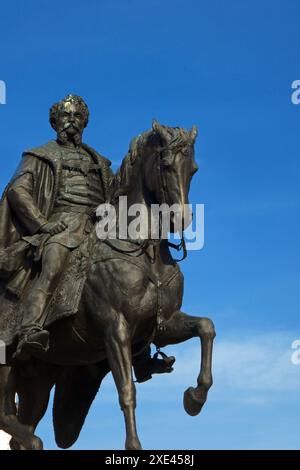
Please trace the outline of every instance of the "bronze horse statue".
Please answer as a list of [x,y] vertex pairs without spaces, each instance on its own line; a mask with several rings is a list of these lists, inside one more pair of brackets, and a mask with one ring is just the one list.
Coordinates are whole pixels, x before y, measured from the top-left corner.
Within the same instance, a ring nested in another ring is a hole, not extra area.
[[[55,386],[53,417],[56,442],[59,447],[68,449],[77,439],[87,414],[105,375],[111,370],[118,393],[120,405],[124,415],[126,430],[125,448],[129,450],[141,449],[135,422],[136,394],[132,371],[132,365],[141,382],[151,378],[151,366],[148,370],[139,368],[144,353],[152,342],[158,348],[183,342],[191,338],[199,337],[201,341],[201,365],[196,387],[189,387],[184,394],[184,407],[187,413],[193,416],[198,414],[206,401],[208,391],[212,384],[212,347],[215,334],[214,326],[211,319],[191,316],[181,311],[183,291],[183,277],[171,254],[168,240],[162,238],[137,240],[119,238],[115,239],[99,240],[94,229],[85,242],[87,273],[78,309],[77,314],[53,323],[50,327],[50,350],[46,353],[37,353],[27,363],[13,359],[13,351],[8,352],[7,364],[0,367],[0,428],[12,436],[11,449],[43,449],[42,441],[33,433],[47,410],[51,388]],[[116,206],[120,196],[127,195],[128,205],[140,203],[146,207],[146,219],[151,217],[151,204],[178,204],[183,229],[191,223],[191,214],[187,207],[190,182],[197,169],[194,157],[194,144],[197,132],[194,126],[191,131],[164,126],[154,120],[152,128],[135,139],[117,174],[111,193],[111,202]],[[171,232],[175,226],[171,218]],[[14,404],[18,394],[18,407]]]

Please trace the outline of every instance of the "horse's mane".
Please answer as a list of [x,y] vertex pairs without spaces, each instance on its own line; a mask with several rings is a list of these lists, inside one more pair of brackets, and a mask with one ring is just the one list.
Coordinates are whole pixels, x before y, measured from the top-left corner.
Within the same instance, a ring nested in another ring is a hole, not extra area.
[[153,131],[147,131],[131,140],[128,151],[123,160],[120,167],[114,177],[112,183],[110,190],[110,199],[113,203],[119,196],[128,194],[136,175],[136,173],[138,166],[138,162],[141,157],[141,147],[146,142],[148,135]]
[[[130,143],[128,152],[123,159],[122,163],[114,178],[113,179],[110,190],[110,201],[112,202],[122,195],[127,195],[133,184],[139,167],[138,163],[142,157],[143,153],[143,149],[145,145],[149,145],[153,147],[157,146],[161,142],[161,138],[155,130],[152,129],[145,132],[132,139]],[[170,127],[160,125],[168,135],[168,148],[171,150],[177,147],[185,145],[189,142],[188,132],[186,130],[179,127]]]

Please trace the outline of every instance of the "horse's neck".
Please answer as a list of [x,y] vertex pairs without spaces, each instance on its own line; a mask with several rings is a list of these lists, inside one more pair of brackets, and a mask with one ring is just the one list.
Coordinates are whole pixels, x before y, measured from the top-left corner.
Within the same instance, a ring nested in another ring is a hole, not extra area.
[[[141,227],[144,231],[142,234],[141,238],[147,239],[151,238],[151,208],[149,203],[146,199],[143,189],[142,175],[139,171],[138,177],[128,192],[125,200],[122,196],[122,203],[118,199],[116,206],[115,206],[117,218],[118,232],[121,228],[118,224],[124,224],[126,228],[129,230],[137,216]],[[129,232],[128,238],[132,238]],[[141,210],[139,211],[138,205],[140,206]]]
[[[128,239],[134,238],[128,232],[128,228],[132,222],[136,219],[137,215],[132,213],[128,212],[133,205],[141,204],[142,209],[138,217],[139,221],[141,227],[146,227],[147,229],[141,238],[148,240],[152,239],[151,224],[151,203],[150,198],[147,198],[147,192],[144,187],[143,174],[142,167],[144,158],[148,158],[146,154],[140,158],[139,167],[135,173],[136,177],[135,181],[131,184],[127,194],[126,195],[126,200],[122,200],[122,204],[120,204],[120,199],[116,201],[115,207],[116,213],[116,225],[117,223],[116,237],[120,239],[125,238],[120,236],[121,231],[124,232],[120,226],[120,224],[124,224],[126,229],[127,229]],[[173,264],[170,254],[167,240],[158,240],[157,244],[149,244],[142,256],[155,261],[150,265],[154,271],[163,271],[168,265]],[[152,148],[150,154],[154,152]],[[138,210],[137,206],[134,208]]]

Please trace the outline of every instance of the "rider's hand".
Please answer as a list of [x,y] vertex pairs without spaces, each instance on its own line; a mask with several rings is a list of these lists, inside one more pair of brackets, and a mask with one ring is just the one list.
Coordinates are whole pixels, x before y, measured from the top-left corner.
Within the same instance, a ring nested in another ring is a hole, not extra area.
[[40,228],[40,232],[45,233],[49,233],[50,235],[54,235],[59,233],[65,230],[68,226],[65,222],[61,221],[62,222],[49,222],[45,224]]

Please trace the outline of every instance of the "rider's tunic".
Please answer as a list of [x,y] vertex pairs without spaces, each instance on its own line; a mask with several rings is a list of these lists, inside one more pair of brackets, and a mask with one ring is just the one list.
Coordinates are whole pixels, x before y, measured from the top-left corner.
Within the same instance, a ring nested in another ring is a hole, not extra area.
[[48,222],[56,222],[63,221],[69,226],[65,230],[58,234],[54,235],[48,240],[47,244],[56,242],[68,248],[76,248],[83,240],[85,234],[89,232],[91,228],[91,215],[96,209],[100,203],[104,202],[104,193],[101,175],[101,169],[99,164],[93,162],[90,155],[82,148],[78,149],[80,150],[67,148],[62,148],[62,170],[57,194],[52,213]]

